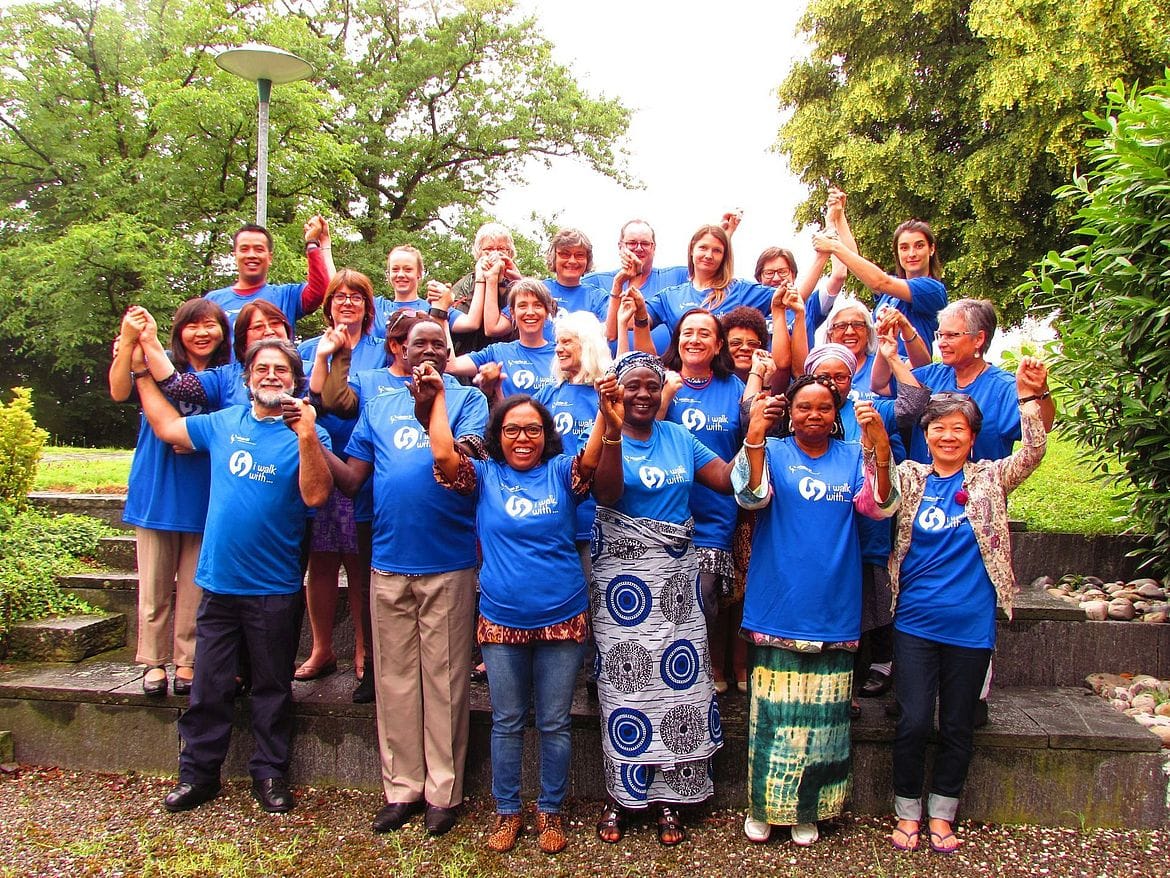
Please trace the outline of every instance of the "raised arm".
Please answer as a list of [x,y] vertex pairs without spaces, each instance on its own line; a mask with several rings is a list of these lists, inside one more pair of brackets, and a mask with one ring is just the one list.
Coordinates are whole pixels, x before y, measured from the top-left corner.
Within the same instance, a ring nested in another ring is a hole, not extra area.
[[1046,432],[1051,430],[1055,419],[1055,407],[1048,385],[1048,373],[1046,365],[1038,358],[1027,356],[1021,358],[1017,372],[1017,384],[1018,398],[1022,401],[1036,401],[1039,405],[1039,416]]
[[611,467],[615,466],[620,472],[621,466],[622,421],[610,400],[618,392],[616,376],[606,375],[595,382],[599,401],[599,412],[586,445],[581,453],[578,471],[582,477],[592,477],[602,463],[603,458],[608,458],[608,463]]
[[606,428],[600,458],[593,479],[593,493],[599,505],[612,507],[620,500],[624,492],[624,478],[621,443],[622,439],[621,429],[624,418],[624,405],[622,388],[614,378],[613,384],[598,382],[600,416],[595,424],[595,434],[599,423],[605,422]]
[[911,301],[911,292],[908,282],[904,279],[887,274],[884,270],[859,254],[851,250],[843,243],[838,235],[823,233],[813,234],[812,244],[816,251],[826,253],[842,262],[865,286],[877,293],[890,295],[907,302]]
[[306,505],[313,507],[321,507],[326,503],[333,489],[334,481],[325,454],[325,450],[316,431],[316,413],[314,408],[303,399],[292,399],[288,404],[299,409],[300,417],[291,423],[291,428],[297,436],[299,460],[298,479],[301,496]]
[[429,409],[429,421],[427,426],[432,454],[437,468],[448,484],[454,484],[458,474],[460,458],[451,429],[446,408],[445,390],[442,377],[429,363],[413,368],[413,380],[408,386],[415,401],[416,410],[420,408]]
[[158,438],[168,444],[189,449],[193,448],[186,425],[185,420],[164,396],[154,380],[149,374],[139,376],[134,382],[144,414]]
[[307,264],[307,282],[301,294],[300,311],[302,316],[314,312],[321,306],[329,283],[335,271],[332,258],[331,239],[327,222],[323,216],[315,215],[304,225],[304,235]]
[[134,352],[138,347],[138,339],[146,324],[144,315],[145,310],[137,306],[131,306],[125,314],[121,322],[120,332],[114,343],[114,351],[108,375],[108,380],[111,398],[116,402],[124,402],[130,397],[133,387],[132,367],[131,363]]

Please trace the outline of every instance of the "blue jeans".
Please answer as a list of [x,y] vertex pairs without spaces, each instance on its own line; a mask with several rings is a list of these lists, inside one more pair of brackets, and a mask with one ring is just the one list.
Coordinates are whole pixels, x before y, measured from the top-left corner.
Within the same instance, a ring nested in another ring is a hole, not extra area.
[[574,641],[541,641],[526,645],[482,644],[482,651],[487,670],[493,715],[491,738],[492,790],[498,814],[519,814],[521,809],[520,789],[524,732],[530,703],[534,699],[536,727],[540,734],[541,772],[541,790],[537,805],[541,812],[558,813],[566,793],[571,749],[571,706],[576,675],[581,666],[582,646]]
[[902,711],[897,724],[893,753],[893,776],[896,814],[899,818],[920,820],[926,744],[932,730],[936,695],[938,699],[939,746],[936,750],[928,815],[953,821],[973,751],[974,713],[993,650],[955,646],[917,637],[894,629],[894,663],[897,670],[896,699]]

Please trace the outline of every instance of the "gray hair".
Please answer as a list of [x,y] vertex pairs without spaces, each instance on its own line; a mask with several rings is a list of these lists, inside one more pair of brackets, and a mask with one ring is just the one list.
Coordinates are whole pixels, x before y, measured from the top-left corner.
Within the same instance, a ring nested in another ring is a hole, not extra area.
[[[592,385],[596,380],[604,376],[612,361],[602,324],[593,313],[585,311],[565,312],[555,323],[555,333],[558,340],[563,336],[570,336],[577,339],[581,348],[581,366],[572,383]],[[552,375],[558,382],[566,380],[558,360],[554,358],[552,368]]]
[[[829,313],[822,326],[817,331],[815,338],[817,347],[829,341],[829,332],[843,311],[850,310],[856,310],[863,316],[867,329],[866,354],[875,354],[878,347],[876,329],[870,309],[859,299],[855,295],[843,293],[837,297]],[[819,295],[819,291],[814,291],[813,295]]]
[[978,352],[982,356],[987,352],[997,327],[997,316],[993,303],[987,300],[964,298],[951,303],[939,312],[938,319],[957,317],[963,321],[969,333],[984,332],[984,341]]
[[955,392],[944,392],[931,395],[919,423],[924,432],[932,422],[953,413],[959,413],[964,416],[973,433],[977,435],[981,429],[983,417],[980,409],[976,402],[967,394]]
[[545,255],[545,263],[548,270],[555,274],[555,258],[558,250],[579,247],[583,248],[587,253],[587,261],[585,272],[591,271],[594,263],[593,256],[593,246],[587,235],[578,229],[570,228],[566,228],[558,230],[551,239]]
[[301,393],[305,377],[304,368],[304,362],[296,346],[291,341],[284,339],[269,338],[256,341],[247,348],[244,360],[245,383],[247,383],[254,362],[259,353],[265,350],[276,350],[282,354],[288,362],[294,381],[294,394]]
[[514,241],[510,230],[502,224],[495,222],[490,222],[481,226],[477,231],[474,239],[472,251],[474,258],[478,259],[482,253],[482,246],[485,240],[498,238],[506,239],[510,251],[510,256],[514,259],[516,254]]

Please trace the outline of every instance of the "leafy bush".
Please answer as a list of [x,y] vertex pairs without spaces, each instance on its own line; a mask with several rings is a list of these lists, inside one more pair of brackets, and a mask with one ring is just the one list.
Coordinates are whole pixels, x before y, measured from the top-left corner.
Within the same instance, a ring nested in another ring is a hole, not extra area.
[[99,538],[111,531],[104,523],[84,516],[71,515],[53,516],[32,508],[19,513],[6,512],[0,516],[0,638],[4,637],[12,623],[49,616],[94,612],[93,608],[57,587],[56,576],[74,572],[82,566],[80,558],[93,556],[96,552]]
[[31,412],[32,407],[31,392],[28,388],[18,387],[13,389],[13,401],[6,405],[0,402],[0,503],[10,503],[18,509],[23,508],[35,477],[39,455],[49,435],[37,426]]
[[1033,270],[1026,285],[1035,304],[1058,308],[1061,348],[1055,368],[1069,392],[1064,395],[1065,427],[1079,442],[1108,455],[1104,467],[1130,502],[1132,517],[1154,536],[1146,562],[1164,569],[1170,561],[1170,231],[1170,83],[1165,82],[1127,94],[1120,84],[1115,85],[1101,114],[1087,114],[1100,139],[1090,141],[1091,168],[1057,193],[1077,206],[1078,235],[1084,242],[1061,253],[1050,252]]

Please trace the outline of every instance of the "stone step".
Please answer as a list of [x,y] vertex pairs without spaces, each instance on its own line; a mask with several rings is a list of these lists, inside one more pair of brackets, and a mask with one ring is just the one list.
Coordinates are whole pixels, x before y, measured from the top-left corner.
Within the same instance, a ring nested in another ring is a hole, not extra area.
[[[1157,737],[1082,688],[1006,687],[992,690],[989,725],[975,733],[975,754],[963,802],[963,817],[994,822],[1095,827],[1162,828],[1170,816],[1163,756]],[[15,758],[22,763],[175,776],[180,745],[175,724],[186,698],[150,699],[141,693],[141,670],[125,654],[115,659],[101,657],[76,664],[21,665],[0,670],[0,727],[14,731]],[[296,712],[291,780],[298,784],[380,789],[380,777],[373,706],[351,704],[352,666],[320,681],[294,684]],[[863,715],[853,726],[854,785],[851,809],[861,814],[889,813],[893,722],[884,712],[884,700],[863,700]],[[721,698],[724,745],[715,760],[717,806],[743,808],[746,792],[746,698],[734,692]],[[597,708],[579,684],[573,703],[573,759],[569,795],[600,800],[604,794]],[[490,706],[487,686],[473,684],[466,793],[486,796],[490,791]],[[237,701],[236,729],[224,777],[246,777],[251,741],[247,729],[248,701]],[[523,787],[530,796],[538,788],[536,732],[528,730]]]
[[58,513],[71,513],[90,516],[104,521],[114,527],[123,530],[133,530],[121,520],[126,496],[122,494],[81,494],[50,492],[35,492],[28,495],[30,502],[34,505]]
[[8,637],[8,660],[21,662],[78,662],[89,657],[121,648],[125,640],[126,616],[120,613],[104,615],[88,615],[20,622],[11,625]]
[[99,542],[97,558],[102,565],[111,569],[137,571],[136,538],[131,534],[102,537]]

